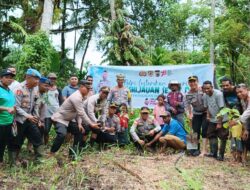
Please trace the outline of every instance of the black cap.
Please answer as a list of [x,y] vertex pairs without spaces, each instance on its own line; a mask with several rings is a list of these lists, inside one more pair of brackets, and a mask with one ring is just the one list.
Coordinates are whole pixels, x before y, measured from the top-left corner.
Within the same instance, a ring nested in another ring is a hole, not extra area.
[[79,83],[79,84],[84,86],[89,89],[93,88],[92,87],[91,85],[93,84],[89,81],[85,80],[81,80]]
[[189,76],[188,78],[188,82],[189,81],[193,80],[198,81],[198,77],[196,76]]
[[4,69],[3,71],[2,69],[1,76],[1,77],[10,75],[10,76],[14,77],[16,75],[14,74],[8,69]]

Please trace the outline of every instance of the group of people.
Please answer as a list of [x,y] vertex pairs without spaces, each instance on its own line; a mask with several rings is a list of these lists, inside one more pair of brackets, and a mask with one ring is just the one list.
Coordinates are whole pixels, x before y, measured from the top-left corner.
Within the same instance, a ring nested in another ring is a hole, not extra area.
[[[133,121],[133,125],[129,127],[129,116],[133,114],[132,97],[129,89],[124,86],[125,76],[121,74],[117,74],[117,85],[111,89],[103,84],[99,86],[99,92],[95,94],[93,87],[93,76],[88,76],[80,82],[76,75],[70,75],[69,84],[61,90],[57,86],[57,75],[51,72],[47,77],[41,76],[40,72],[34,69],[28,69],[25,75],[25,80],[20,83],[15,80],[16,71],[14,66],[1,71],[0,78],[0,163],[2,165],[6,146],[8,150],[9,163],[14,166],[19,159],[23,143],[26,138],[33,147],[36,161],[44,156],[44,145],[48,145],[51,127],[54,126],[56,136],[53,140],[48,156],[52,156],[58,151],[69,135],[73,135],[73,144],[69,151],[69,155],[72,159],[77,152],[81,152],[83,147],[88,143],[92,146],[96,143],[102,148],[107,144],[117,144],[121,146],[129,144],[131,139],[138,151],[154,151],[158,148],[163,152],[167,146],[179,150],[186,150],[187,140],[187,132],[184,126],[184,115],[186,115],[194,132],[198,134],[198,149],[190,151],[192,156],[205,155],[223,160],[230,129],[237,125],[242,127],[242,130],[232,137],[232,150],[239,152],[243,152],[243,143],[248,141],[250,110],[250,95],[246,85],[242,84],[234,87],[231,80],[227,78],[222,79],[222,91],[214,89],[211,81],[205,81],[201,87],[197,76],[191,76],[187,79],[191,90],[186,94],[180,93],[181,85],[176,81],[170,81],[168,85],[170,90],[169,94],[159,94],[152,115],[149,107],[141,107],[140,112],[140,117]],[[219,112],[225,107],[237,109],[241,115],[239,120],[229,120],[227,114],[218,117]],[[208,152],[206,146],[210,142],[210,152]],[[229,128],[222,126],[229,121]],[[202,139],[202,152],[200,144],[200,135]],[[220,139],[220,148],[218,148],[218,139]]]

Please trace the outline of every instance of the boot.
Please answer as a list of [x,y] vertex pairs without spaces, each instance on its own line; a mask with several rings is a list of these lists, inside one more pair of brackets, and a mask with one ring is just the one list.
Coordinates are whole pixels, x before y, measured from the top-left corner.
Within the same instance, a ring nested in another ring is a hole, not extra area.
[[218,146],[218,139],[216,138],[211,138],[210,140],[209,138],[210,146],[210,154],[209,152],[208,157],[210,157],[217,158]]
[[44,136],[44,144],[47,145],[48,145],[49,140],[49,136],[50,135],[46,134]]
[[207,145],[208,139],[206,138],[202,138],[202,151],[201,156],[203,156],[207,154]]
[[17,153],[17,152],[12,151],[8,151],[8,153],[9,163],[11,167],[16,165]]
[[35,148],[34,146],[35,157],[35,161],[39,163],[42,163],[42,159],[44,152],[43,147],[41,144],[40,146]]
[[222,161],[224,160],[224,155],[226,147],[226,140],[221,140],[220,146],[219,155],[217,159],[217,160]]

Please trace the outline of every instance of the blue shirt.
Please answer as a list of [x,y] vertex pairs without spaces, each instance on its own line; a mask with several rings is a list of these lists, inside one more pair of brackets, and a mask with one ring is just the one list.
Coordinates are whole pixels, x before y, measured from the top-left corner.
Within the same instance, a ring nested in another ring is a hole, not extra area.
[[77,90],[78,90],[78,85],[77,87],[73,87],[70,85],[66,86],[65,86],[62,91],[62,96],[67,98]]
[[180,140],[184,141],[185,145],[186,143],[186,136],[187,134],[183,128],[181,124],[181,123],[174,119],[171,119],[169,124],[164,124],[164,125],[161,131],[163,134],[164,137],[166,134],[170,134],[175,136],[179,138],[180,138]]

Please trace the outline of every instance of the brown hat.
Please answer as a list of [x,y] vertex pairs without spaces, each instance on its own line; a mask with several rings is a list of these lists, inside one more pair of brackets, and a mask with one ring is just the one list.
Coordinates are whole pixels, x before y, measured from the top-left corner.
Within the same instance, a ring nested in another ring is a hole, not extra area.
[[91,82],[90,82],[86,80],[81,80],[79,83],[79,84],[84,86],[89,89],[93,88],[92,87],[91,84],[92,86]]
[[164,117],[171,116],[170,112],[166,111],[165,111],[161,113],[160,116],[160,117]]
[[142,107],[140,113],[150,113],[149,108],[147,107]]
[[49,73],[48,76],[48,78],[57,78],[57,75],[54,73]]

